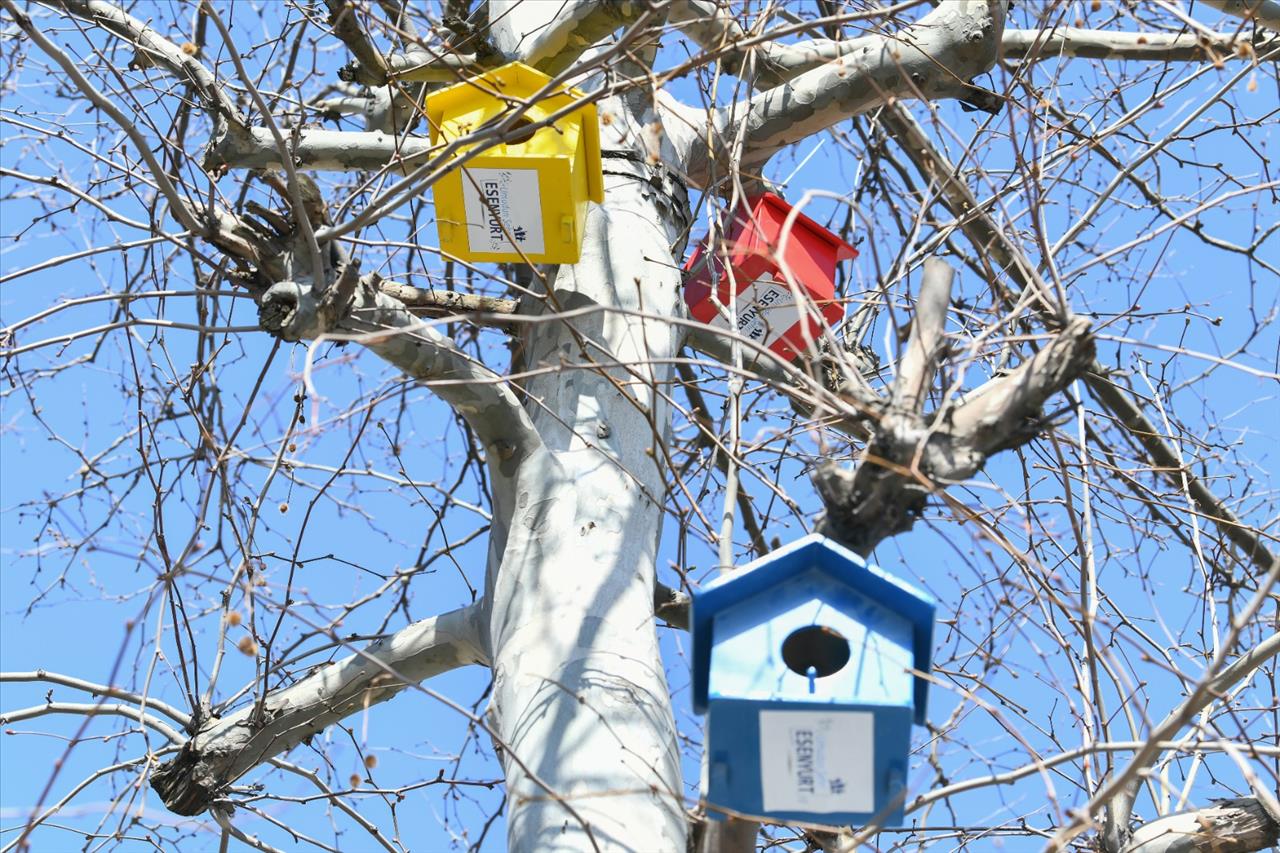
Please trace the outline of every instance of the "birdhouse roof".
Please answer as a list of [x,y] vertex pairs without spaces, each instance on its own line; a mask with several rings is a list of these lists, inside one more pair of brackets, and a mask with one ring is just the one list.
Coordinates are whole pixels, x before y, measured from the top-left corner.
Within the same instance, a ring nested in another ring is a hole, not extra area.
[[[808,232],[812,239],[816,239],[829,245],[836,262],[856,258],[859,254],[857,249],[811,218],[796,210],[792,230],[800,229]],[[768,215],[775,221],[780,229],[795,209],[779,195],[767,191],[751,198],[749,202],[757,217],[768,211]]]
[[[447,116],[472,110],[485,101],[514,107],[516,102],[525,101],[542,92],[553,82],[550,76],[518,60],[428,94],[426,105],[432,140],[437,142],[439,129]],[[588,163],[599,164],[601,156],[598,119],[595,104],[589,102],[569,116],[581,122],[585,152]],[[585,93],[573,87],[557,86],[538,99],[530,108],[530,118],[556,112],[585,97]],[[588,182],[591,187],[591,199],[603,200],[603,184],[597,165],[587,171]]]
[[[907,620],[912,627],[914,669],[927,673],[931,667],[932,639],[935,605],[932,599],[903,581],[866,562],[858,555],[820,534],[811,534],[718,579],[694,594],[692,604],[692,630],[694,639],[693,698],[695,710],[707,705],[713,624],[716,617],[731,607],[755,597],[772,595],[780,585],[809,571],[818,571]],[[924,721],[928,683],[916,675],[914,686],[915,719],[919,724]]]

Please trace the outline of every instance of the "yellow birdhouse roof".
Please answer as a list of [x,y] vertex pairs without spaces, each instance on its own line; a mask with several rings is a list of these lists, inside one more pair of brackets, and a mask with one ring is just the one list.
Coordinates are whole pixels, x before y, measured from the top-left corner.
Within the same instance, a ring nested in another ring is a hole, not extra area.
[[[432,142],[438,144],[442,126],[449,117],[487,107],[499,111],[516,107],[516,102],[525,102],[551,85],[551,77],[519,61],[515,61],[428,95],[426,107]],[[595,104],[585,104],[563,119],[579,122],[582,129],[590,197],[597,201],[603,201],[599,128]],[[528,106],[526,113],[532,120],[539,121],[585,97],[584,92],[572,87],[559,86],[540,97]]]

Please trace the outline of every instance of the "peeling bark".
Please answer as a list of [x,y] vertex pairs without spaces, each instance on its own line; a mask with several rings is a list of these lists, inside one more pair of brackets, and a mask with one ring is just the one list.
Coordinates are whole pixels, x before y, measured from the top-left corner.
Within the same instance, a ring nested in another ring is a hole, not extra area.
[[531,2],[524,0],[488,0],[491,37],[498,52],[509,59],[518,59],[549,74],[556,74],[572,65],[585,51],[617,29],[634,20],[647,9],[647,4],[634,0],[559,0],[553,3]]
[[1280,824],[1256,798],[1224,799],[1209,807],[1167,816],[1140,826],[1120,853],[1251,853],[1273,847],[1280,842]]
[[[517,300],[500,297],[494,297],[448,290],[426,289],[380,280],[376,286],[383,293],[398,301],[411,311],[446,315],[468,312],[498,315],[516,314]],[[501,324],[505,321],[497,320],[495,324]]]
[[[377,171],[390,166],[402,172],[423,164],[438,152],[426,137],[401,136],[375,131],[369,132],[333,131],[308,128],[294,134],[289,144],[289,150],[299,168],[322,171]],[[281,151],[268,130],[261,127],[250,127],[241,132],[235,130],[214,138],[206,155],[204,167],[212,172],[224,167],[249,169],[278,168],[281,164]]]
[[347,47],[356,58],[362,73],[361,82],[377,86],[386,85],[388,74],[388,67],[385,59],[373,44],[361,26],[356,15],[356,7],[346,0],[324,0],[329,12],[328,20],[333,32]]

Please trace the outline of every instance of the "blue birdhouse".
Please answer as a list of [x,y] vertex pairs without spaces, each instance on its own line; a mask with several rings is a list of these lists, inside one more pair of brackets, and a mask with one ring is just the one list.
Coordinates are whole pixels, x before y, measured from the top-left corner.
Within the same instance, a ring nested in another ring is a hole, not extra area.
[[902,822],[912,722],[924,724],[928,682],[913,673],[930,671],[935,603],[931,599],[821,535],[809,535],[713,583],[693,596],[693,701],[695,712],[707,714],[705,799],[710,806],[779,820],[815,823],[896,826]]

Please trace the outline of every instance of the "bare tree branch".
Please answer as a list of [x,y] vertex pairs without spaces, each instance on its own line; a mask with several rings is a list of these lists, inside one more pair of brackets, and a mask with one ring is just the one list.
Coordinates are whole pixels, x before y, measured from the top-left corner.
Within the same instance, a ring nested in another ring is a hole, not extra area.
[[[97,91],[68,56],[36,29],[29,17],[8,0],[4,0],[4,6],[38,46],[55,60],[88,99],[113,119],[137,147],[175,219],[194,234],[198,234],[233,256],[270,268],[272,263],[264,255],[260,240],[248,231],[239,219],[214,204],[199,213],[191,209],[178,192],[173,180],[151,151],[151,146],[129,118],[110,100]],[[203,101],[214,120],[215,134],[228,135],[240,133],[243,126],[238,112],[208,69],[181,49],[117,7],[98,0],[56,0],[65,11],[91,21],[135,45],[148,60],[168,69],[180,79],[189,83]]]
[[287,751],[336,722],[397,695],[408,686],[459,667],[488,662],[484,649],[481,605],[475,604],[417,622],[336,663],[321,664],[300,680],[286,688],[268,692],[262,702],[225,717],[208,719],[193,738],[185,743],[180,754],[156,771],[151,782],[170,810],[186,816],[202,813],[227,785],[261,763]]
[[927,419],[921,413],[924,397],[944,350],[941,332],[952,280],[951,269],[940,260],[926,263],[918,310],[888,406],[873,425],[873,434],[861,462],[852,471],[831,460],[822,462],[812,477],[826,508],[818,529],[865,556],[885,538],[909,530],[923,509],[930,493],[979,472],[992,453],[1024,444],[1042,430],[1041,409],[1048,398],[1077,378],[1093,358],[1094,346],[1087,319],[1075,317],[1049,346],[1009,375],[990,380],[953,411],[945,405]]
[[[717,110],[711,130],[712,145],[735,136],[733,129],[745,124],[742,168],[747,170],[765,163],[775,152],[849,117],[858,115],[897,98],[959,98],[980,103],[983,109],[999,109],[999,104],[969,82],[995,65],[1007,10],[1004,0],[981,2],[945,2],[918,22],[893,36],[866,36],[849,41],[849,50],[840,58],[792,78],[787,82],[754,96],[745,104],[734,104]],[[697,148],[687,169],[691,179],[697,184],[706,181],[713,160],[725,156],[725,152]],[[707,32],[694,33],[707,39]]]
[[[1154,762],[1162,750],[1161,743],[1172,739],[1205,707],[1219,700],[1239,682],[1254,675],[1260,667],[1280,653],[1280,634],[1273,634],[1261,643],[1248,649],[1230,664],[1219,669],[1232,644],[1224,645],[1186,699],[1151,729],[1146,743],[1123,769],[1112,775],[1091,797],[1089,804],[1077,812],[1077,818],[1070,826],[1060,829],[1056,837],[1062,839],[1077,835],[1089,821],[1094,810],[1104,804],[1113,812],[1112,820],[1119,830],[1120,838],[1107,838],[1108,846],[1114,849],[1124,842],[1129,818],[1141,773]],[[1244,626],[1280,578],[1280,560],[1277,560],[1254,601],[1241,615],[1239,625]],[[1238,636],[1238,627],[1231,632],[1231,637]]]
[[[1051,755],[1041,755],[1016,768],[984,777],[971,778],[927,791],[906,805],[905,811],[909,814],[916,813],[933,803],[937,803],[957,794],[993,786],[1009,785],[1021,779],[1043,773],[1045,769],[1080,761],[1083,757],[1102,752],[1136,752],[1148,744],[1147,740],[1131,741],[1101,742]],[[1191,738],[1184,740],[1160,742],[1161,749],[1178,751],[1188,754],[1209,751],[1226,751],[1232,744],[1227,741],[1206,741]],[[1280,755],[1280,747],[1256,747],[1260,753],[1271,756]]]
[[1280,32],[1280,0],[1202,0],[1205,4],[1233,16],[1249,21],[1253,21],[1276,31]]
[[382,54],[372,42],[357,18],[355,5],[348,0],[324,0],[329,11],[329,21],[334,33],[347,47],[356,59],[359,70],[359,81],[374,86],[386,85],[388,77],[388,65]]
[[400,368],[408,375],[428,382],[435,392],[467,420],[490,453],[496,456],[490,462],[500,469],[509,469],[541,443],[528,415],[506,380],[478,361],[464,354],[448,339],[420,321],[398,304],[386,304],[380,294],[373,307],[353,309],[350,325],[367,330],[362,341],[375,353]]
[[[1208,35],[1200,33],[1125,32],[1075,27],[1055,27],[1041,30],[1024,29],[1006,30],[1003,35],[1001,49],[1003,60],[1041,61],[1063,57],[1109,60],[1124,60],[1211,62],[1240,58],[1247,59],[1262,51],[1252,35],[1229,33]],[[1274,41],[1274,35],[1264,39],[1268,43]]]
[[527,2],[523,0],[488,0],[488,11],[493,42],[500,54],[509,59],[518,59],[549,74],[556,74],[572,65],[584,51],[614,31],[638,19],[646,10],[645,4],[620,0],[564,0],[554,3]]
[[[1159,61],[1212,61],[1216,58],[1251,57],[1257,50],[1256,40],[1269,41],[1272,37],[1233,33],[1213,34],[1114,31],[1063,26],[1043,29],[1004,29],[998,50],[1004,60],[1040,61],[1062,56],[1096,59],[1125,59]],[[772,41],[772,32],[754,36],[746,32],[725,6],[712,0],[689,0],[671,5],[670,21],[719,59],[723,66],[733,74],[742,74],[748,56],[752,57],[757,80],[775,86],[865,48],[861,39],[816,39],[791,43]],[[887,18],[889,10],[876,10]],[[860,15],[847,15],[842,18],[856,18]]]
[[950,428],[960,434],[970,436],[984,455],[1020,445],[1043,430],[1042,409],[1049,397],[1066,387],[1088,367],[1093,348],[1081,345],[1082,339],[1088,334],[1089,322],[1083,318],[1076,318],[1045,347],[1010,373],[994,378],[963,399],[949,413]]
[[242,119],[231,98],[226,94],[213,73],[193,55],[159,34],[155,29],[129,14],[118,6],[105,0],[47,0],[52,4],[64,11],[99,26],[135,46],[148,62],[158,65],[180,80],[189,84],[219,126],[229,123],[236,128],[243,127]]
[[[421,164],[438,153],[427,138],[415,136],[400,137],[381,132],[334,131],[309,128],[295,134],[288,144],[288,151],[300,168],[321,171],[379,171],[389,166],[402,171]],[[279,168],[282,164],[280,149],[268,129],[263,127],[251,127],[240,133],[230,133],[214,139],[206,158],[206,167],[213,169],[223,166],[247,169]]]
[[779,41],[782,37],[815,30],[824,24],[837,27],[868,19],[888,20],[901,13],[923,4],[927,0],[905,0],[888,6],[863,9],[824,17],[820,20],[794,22],[758,33],[748,33],[734,16],[731,4],[717,0],[686,0],[671,5],[668,20],[690,36],[727,70],[734,75],[743,74],[749,59],[758,82],[767,84],[764,88],[785,82],[806,71],[812,70],[864,47],[857,39],[840,39],[826,38],[787,42]]
[[[415,313],[428,313],[436,315],[470,312],[491,315],[508,315],[517,313],[518,302],[514,299],[465,293],[447,290],[424,289],[379,279],[376,285],[379,291],[396,300]],[[503,326],[508,325],[500,316],[487,322],[492,325]],[[477,318],[477,322],[485,323],[485,319]]]
[[[293,219],[298,231],[298,237],[310,260],[310,268],[313,281],[319,282],[323,280],[326,272],[321,248],[316,238],[312,217],[309,213],[301,178],[292,158],[288,156],[288,146],[272,114],[269,106],[245,66],[228,28],[217,11],[211,5],[203,9],[220,33],[226,49],[241,80],[258,110],[280,154],[282,168],[286,177],[284,197],[290,202],[293,209]],[[318,196],[318,192],[312,192],[312,197]]]
[[[688,625],[689,595],[710,565],[726,565],[810,524],[815,486],[828,508],[819,528],[865,553],[940,501],[964,523],[938,529],[957,557],[927,580],[943,606],[930,734],[912,754],[911,830],[874,839],[884,848],[969,844],[998,836],[1108,852],[1257,848],[1276,819],[1272,606],[1278,589],[1262,405],[1276,334],[1269,258],[1271,78],[1280,43],[1264,17],[1276,0],[1215,0],[1223,20],[1204,3],[957,0],[745,4],[736,0],[441,0],[326,0],[329,22],[313,3],[135,6],[115,0],[0,0],[27,13],[56,54],[32,36],[7,43],[0,202],[23,313],[0,332],[9,448],[43,446],[11,520],[32,538],[9,558],[31,569],[29,621],[46,629],[71,599],[114,617],[122,600],[146,600],[148,618],[131,621],[113,670],[96,682],[41,671],[0,674],[26,722],[9,732],[53,754],[26,830],[0,853],[72,830],[109,845],[142,830],[167,850],[208,831],[207,846],[392,850],[464,836],[479,849],[504,810],[508,848],[685,850],[686,835],[706,853],[856,847],[876,833],[699,820],[710,807],[690,803],[697,743],[670,698],[683,681],[660,651],[658,628]],[[421,134],[421,93],[520,57],[567,81],[589,79],[604,148],[605,203],[589,206],[580,264],[508,269],[446,257],[432,245],[434,182],[487,147],[511,140],[532,96],[464,138],[433,149]],[[706,188],[736,197],[762,180],[803,195],[863,256],[836,276],[837,295],[858,313],[798,361],[688,318],[679,273],[696,215],[718,236],[726,209],[710,193],[691,206],[684,167]],[[417,772],[406,739],[350,723],[398,689],[421,691],[494,749],[460,750],[452,773]],[[956,98],[1002,118],[972,123],[944,102],[928,112],[967,154],[954,165],[903,108],[905,99]],[[176,755],[157,780],[181,810],[213,803],[218,819],[173,822],[140,807],[156,765]],[[148,737],[146,756],[101,770],[67,792],[57,769]],[[1222,256],[1244,271],[1222,295],[1160,284]],[[1131,371],[1100,372],[1088,316],[1072,314],[1071,299],[1086,300]],[[480,676],[448,679],[470,697],[443,697],[416,680],[472,661],[490,665]],[[1117,428],[1081,403],[1059,420],[1054,396],[1078,377]],[[387,635],[401,614],[477,601],[476,605]],[[1235,780],[1255,796],[1175,816]],[[397,804],[432,785],[447,814],[407,813]],[[304,740],[323,763],[311,772],[282,758]],[[976,481],[992,454],[1049,436]],[[953,301],[947,252],[975,275]],[[315,786],[298,797],[272,790],[281,770]],[[1013,804],[1029,796],[1050,824],[1018,823]],[[909,573],[938,543],[902,542]],[[22,646],[3,650],[24,671],[48,662]],[[110,800],[103,818],[74,811],[72,798]],[[317,130],[315,115],[359,127],[357,134]],[[63,713],[81,716],[74,739],[57,738]],[[987,827],[968,804],[1000,801]],[[796,142],[794,165],[764,160]],[[85,419],[76,405],[121,410]],[[58,391],[83,379],[85,401]]]
[[189,723],[190,715],[167,703],[150,697],[146,697],[120,688],[97,684],[70,676],[43,670],[27,672],[0,672],[0,683],[40,682],[59,685],[82,691],[93,695],[126,700],[137,705],[143,709],[154,709],[164,714],[184,727]]
[[113,703],[84,703],[46,702],[45,704],[6,712],[0,712],[0,725],[6,725],[53,714],[66,714],[89,717],[99,715],[119,716],[135,720],[140,724],[157,731],[172,743],[179,743],[183,740],[181,733],[139,707]]
[[892,388],[891,405],[906,412],[920,414],[944,349],[944,328],[955,272],[946,262],[936,258],[928,258],[925,262],[919,297],[916,302],[907,345],[898,365],[897,376]]
[[126,135],[150,170],[175,219],[191,232],[204,234],[206,230],[193,213],[152,151],[150,143],[113,101],[102,94],[83,74],[77,64],[38,29],[27,14],[16,6],[12,0],[0,0],[0,3],[32,41],[58,64],[67,76],[92,104],[110,117]]
[[419,48],[405,53],[394,53],[386,58],[388,69],[387,74],[394,79],[409,82],[454,83],[467,74],[476,72],[493,63],[484,63],[474,54],[462,54],[442,51],[436,52],[429,48]]
[[[1048,296],[1048,289],[1023,251],[994,220],[958,175],[958,171],[932,143],[910,113],[899,105],[891,105],[882,112],[881,119],[918,170],[937,185],[941,200],[956,218],[957,224],[974,246],[991,257],[995,264],[1021,286],[1039,295],[1035,303],[1051,322],[1058,323],[1057,307]],[[1243,523],[1212,492],[1202,480],[1184,467],[1180,458],[1131,397],[1106,378],[1106,370],[1095,362],[1082,377],[1093,394],[1117,419],[1146,451],[1159,472],[1181,489],[1183,476],[1193,499],[1227,539],[1235,544],[1260,569],[1267,572],[1279,558],[1273,555],[1256,532]]]

